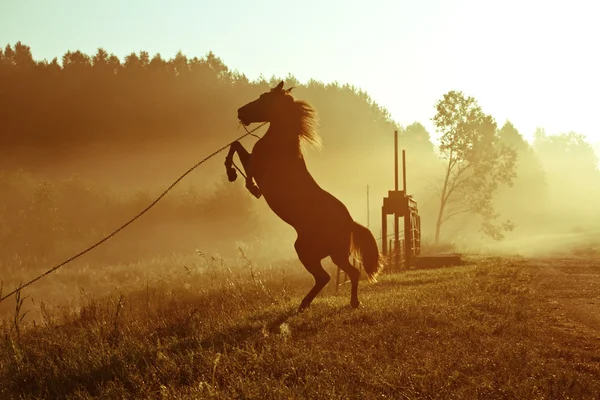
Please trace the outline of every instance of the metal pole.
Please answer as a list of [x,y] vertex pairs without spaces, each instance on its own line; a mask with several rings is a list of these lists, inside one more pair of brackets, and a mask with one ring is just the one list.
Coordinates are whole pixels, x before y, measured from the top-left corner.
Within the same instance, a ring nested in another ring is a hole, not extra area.
[[367,228],[370,228],[370,216],[369,195],[369,185],[367,185]]
[[395,186],[395,191],[398,191],[398,132],[396,129],[394,132],[394,166]]
[[420,255],[421,243],[421,228],[420,215],[417,214],[416,218],[417,218],[417,235],[418,240],[416,248],[416,255]]
[[412,259],[412,245],[413,247],[412,235],[413,231],[412,226],[412,221],[413,213],[409,210],[407,210],[407,214],[404,217],[404,243],[405,259],[406,263],[405,264],[406,268],[410,267]]
[[402,167],[403,181],[403,185],[404,195],[407,196],[406,177],[406,165],[405,150],[402,150]]

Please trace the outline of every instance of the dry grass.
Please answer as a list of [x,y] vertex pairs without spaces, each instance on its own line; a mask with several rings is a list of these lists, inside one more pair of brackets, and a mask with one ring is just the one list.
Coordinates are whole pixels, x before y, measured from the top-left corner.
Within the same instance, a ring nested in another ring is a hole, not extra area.
[[595,398],[600,391],[600,354],[597,337],[579,335],[555,324],[555,312],[537,287],[528,265],[504,260],[480,260],[469,266],[383,276],[376,285],[361,284],[361,309],[351,310],[347,285],[336,295],[331,284],[306,313],[296,314],[295,309],[312,282],[300,265],[274,266],[259,269],[246,260],[245,268],[235,269],[207,259],[206,268],[142,285],[125,293],[102,297],[83,293],[72,307],[44,308],[35,322],[20,323],[13,317],[5,319],[0,344],[0,398],[428,398]]

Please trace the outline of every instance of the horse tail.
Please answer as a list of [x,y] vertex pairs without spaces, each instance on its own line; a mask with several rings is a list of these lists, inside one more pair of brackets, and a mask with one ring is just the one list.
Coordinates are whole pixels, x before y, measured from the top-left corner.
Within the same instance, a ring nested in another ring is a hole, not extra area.
[[356,222],[353,222],[351,234],[351,252],[354,256],[358,256],[361,260],[370,282],[376,282],[376,278],[383,268],[383,259],[380,255],[375,237],[370,230]]

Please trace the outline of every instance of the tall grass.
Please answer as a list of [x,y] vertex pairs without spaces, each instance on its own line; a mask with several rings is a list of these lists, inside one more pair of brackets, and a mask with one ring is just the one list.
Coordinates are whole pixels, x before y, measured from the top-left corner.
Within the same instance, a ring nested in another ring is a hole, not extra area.
[[300,265],[257,266],[241,254],[239,269],[209,257],[187,267],[184,272],[104,296],[84,292],[71,307],[45,308],[39,320],[21,323],[19,336],[14,331],[14,318],[4,320],[0,345],[0,397],[5,398],[356,398],[530,398],[594,398],[600,391],[600,356],[592,338],[576,337],[551,323],[553,317],[542,298],[529,288],[531,277],[522,266],[503,260],[479,261],[469,266],[383,276],[376,285],[361,284],[362,307],[355,311],[349,307],[349,288],[343,285],[337,295],[331,284],[306,313],[295,314],[298,303],[313,282]]

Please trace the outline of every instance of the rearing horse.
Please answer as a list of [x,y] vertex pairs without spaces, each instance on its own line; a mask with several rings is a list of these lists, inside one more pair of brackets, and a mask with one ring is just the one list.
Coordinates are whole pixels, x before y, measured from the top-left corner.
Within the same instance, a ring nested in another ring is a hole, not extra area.
[[331,278],[321,265],[321,260],[330,255],[333,262],[349,276],[351,281],[351,305],[356,308],[360,305],[357,294],[360,271],[349,263],[349,256],[353,254],[361,258],[369,280],[374,280],[383,265],[374,236],[367,228],[355,222],[344,204],[317,184],[307,169],[301,148],[301,140],[318,143],[318,137],[314,129],[314,110],[307,102],[295,100],[290,93],[291,89],[283,90],[283,80],[279,85],[239,109],[238,118],[245,126],[257,122],[269,122],[270,126],[264,136],[257,141],[250,154],[239,142],[232,143],[225,162],[229,181],[234,181],[238,175],[233,167],[233,156],[237,152],[246,174],[246,187],[257,198],[263,195],[270,208],[283,220],[296,229],[297,239],[294,246],[300,260],[315,279],[315,285],[300,303],[299,311],[306,309]]

